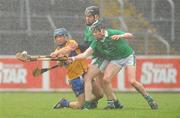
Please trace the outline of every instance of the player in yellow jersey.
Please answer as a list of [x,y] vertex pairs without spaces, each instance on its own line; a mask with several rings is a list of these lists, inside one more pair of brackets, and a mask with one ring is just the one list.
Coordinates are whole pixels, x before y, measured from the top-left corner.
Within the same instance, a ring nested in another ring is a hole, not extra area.
[[[77,101],[70,101],[66,99],[62,98],[57,104],[55,104],[53,108],[56,109],[67,107],[73,108],[75,109],[79,109],[83,106],[85,97],[84,92],[84,86],[83,75],[86,71],[88,67],[88,66],[87,62],[84,60],[81,60],[77,61],[72,62],[74,63],[68,64],[65,62],[61,64],[61,65],[67,69],[67,75],[69,82],[70,85],[74,93],[77,98]],[[54,31],[54,39],[57,46],[56,50],[49,55],[52,57],[70,56],[74,56],[80,54],[82,50],[81,48],[76,41],[70,38],[68,31],[64,28],[59,28]],[[98,88],[95,95],[97,97],[95,98],[96,100],[101,98],[102,96],[103,95],[99,92],[101,94],[98,94]],[[96,103],[92,102],[92,108],[96,107]]]

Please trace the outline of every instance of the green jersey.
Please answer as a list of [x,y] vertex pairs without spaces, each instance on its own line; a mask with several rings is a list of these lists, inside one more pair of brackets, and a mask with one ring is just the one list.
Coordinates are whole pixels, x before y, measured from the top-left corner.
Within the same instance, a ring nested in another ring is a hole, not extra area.
[[91,44],[95,39],[93,35],[92,34],[91,28],[88,26],[86,26],[84,33],[84,39],[86,43],[87,41],[88,45],[92,45]]
[[94,40],[92,44],[90,46],[94,51],[99,56],[105,59],[110,60],[115,60],[125,58],[132,54],[133,52],[133,50],[129,45],[128,41],[125,39],[113,40],[112,41],[111,36],[116,35],[123,34],[125,33],[119,30],[108,29],[105,31],[105,35],[104,39],[100,40]]
[[[87,46],[90,46],[92,42],[96,40],[93,35],[92,32],[91,28],[89,27],[91,26],[86,26],[84,33],[84,38],[85,42],[89,45]],[[93,58],[99,57],[96,53],[95,51],[92,56],[93,56]]]

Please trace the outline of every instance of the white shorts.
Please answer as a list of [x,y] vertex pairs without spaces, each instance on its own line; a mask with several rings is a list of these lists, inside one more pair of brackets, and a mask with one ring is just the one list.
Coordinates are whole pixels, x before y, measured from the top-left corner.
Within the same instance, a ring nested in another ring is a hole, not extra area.
[[95,66],[102,72],[104,72],[104,71],[106,67],[109,63],[111,61],[106,60],[102,60],[101,63],[96,63],[98,59],[99,58],[96,58],[92,59],[92,60],[91,64]]
[[135,65],[136,64],[136,60],[134,52],[132,54],[125,58],[123,58],[119,60],[110,60],[112,61],[107,60],[103,60],[102,63],[98,65],[99,64],[94,64],[94,62],[96,62],[98,58],[94,58],[91,63],[92,64],[96,66],[98,67],[96,68],[99,68],[101,72],[105,72],[104,71],[108,64],[110,64],[110,63],[115,65],[121,68],[129,65]]
[[125,58],[118,60],[112,60],[109,62],[115,65],[116,65],[121,68],[122,67],[124,67],[130,65],[135,65],[136,64],[136,60],[135,55],[133,52],[132,54]]

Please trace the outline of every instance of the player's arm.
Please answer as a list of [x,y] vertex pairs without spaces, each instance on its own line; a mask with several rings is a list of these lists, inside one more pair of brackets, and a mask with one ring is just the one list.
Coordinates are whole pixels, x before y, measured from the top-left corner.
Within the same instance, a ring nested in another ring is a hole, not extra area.
[[134,35],[130,33],[125,33],[123,34],[115,35],[111,36],[112,40],[126,39],[133,39],[134,37]]
[[73,61],[78,60],[84,59],[92,55],[94,51],[93,50],[90,46],[89,48],[85,50],[86,51],[76,56],[70,57],[68,58]]
[[66,46],[60,49],[57,49],[49,55],[52,57],[56,57],[60,55],[62,55],[63,56],[68,54],[72,51],[76,50],[78,46],[78,44],[74,41],[70,41]]
[[56,57],[60,55],[65,55],[69,54],[72,50],[72,49],[68,47],[63,47],[65,48],[57,49],[49,55],[52,57]]

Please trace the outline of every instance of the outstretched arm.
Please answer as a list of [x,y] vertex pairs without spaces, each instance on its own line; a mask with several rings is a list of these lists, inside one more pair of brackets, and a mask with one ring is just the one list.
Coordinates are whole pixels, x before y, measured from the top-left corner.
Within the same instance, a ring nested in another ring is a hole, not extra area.
[[111,37],[113,41],[114,40],[118,40],[122,38],[125,39],[130,39],[134,38],[134,35],[130,33],[123,33],[125,34],[118,35],[114,35]]
[[68,58],[71,60],[76,61],[74,60],[79,60],[87,58],[88,56],[92,55],[93,51],[93,50],[90,46],[89,48],[85,50],[86,51],[76,56],[70,57]]
[[65,47],[64,48],[58,49],[57,49],[49,55],[52,57],[57,57],[61,55],[64,56],[62,55],[67,55],[68,54],[72,51],[71,48]]
[[65,47],[58,49],[57,49],[49,55],[52,57],[57,57],[62,55],[63,56],[68,54],[72,51],[76,50],[78,47],[78,45],[75,41],[71,40],[70,40]]

